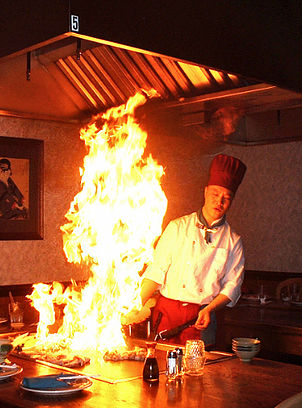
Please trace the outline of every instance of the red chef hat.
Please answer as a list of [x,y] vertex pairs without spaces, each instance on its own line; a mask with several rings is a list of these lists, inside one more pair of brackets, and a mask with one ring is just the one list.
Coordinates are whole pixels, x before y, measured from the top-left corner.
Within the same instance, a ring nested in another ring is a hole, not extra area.
[[216,185],[224,187],[230,190],[235,194],[238,187],[242,181],[243,178],[246,171],[246,165],[236,158],[224,154],[220,154],[215,156],[210,166],[209,175],[208,185]]

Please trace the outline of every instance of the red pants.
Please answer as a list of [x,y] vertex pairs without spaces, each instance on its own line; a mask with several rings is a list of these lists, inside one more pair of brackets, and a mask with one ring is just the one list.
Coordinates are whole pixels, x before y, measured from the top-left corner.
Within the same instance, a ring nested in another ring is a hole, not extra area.
[[[187,303],[175,300],[170,299],[160,296],[154,309],[152,318],[153,328],[156,323],[158,318],[158,317],[160,311],[162,315],[160,322],[156,331],[158,333],[163,330],[167,330],[172,329],[196,317],[196,321],[201,306],[197,304]],[[201,331],[192,326],[185,329],[176,336],[169,339],[165,340],[166,343],[175,344],[185,344],[186,340],[195,339],[201,339]]]

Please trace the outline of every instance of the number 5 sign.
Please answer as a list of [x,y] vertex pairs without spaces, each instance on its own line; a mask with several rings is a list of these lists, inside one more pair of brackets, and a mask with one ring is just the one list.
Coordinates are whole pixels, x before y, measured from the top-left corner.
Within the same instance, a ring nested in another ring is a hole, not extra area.
[[71,13],[70,18],[70,30],[73,32],[79,32],[79,16],[75,15],[72,15]]

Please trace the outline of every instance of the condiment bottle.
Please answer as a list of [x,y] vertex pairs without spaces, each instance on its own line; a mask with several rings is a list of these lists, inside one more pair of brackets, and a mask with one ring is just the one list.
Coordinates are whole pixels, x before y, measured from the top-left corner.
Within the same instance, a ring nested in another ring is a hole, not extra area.
[[183,376],[184,374],[184,362],[183,349],[181,348],[176,348],[175,350],[177,354],[177,376]]
[[166,374],[168,382],[174,380],[177,376],[177,353],[174,349],[173,351],[169,351],[167,352],[166,365]]
[[155,350],[156,342],[148,342],[147,344],[146,342],[147,348],[147,355],[144,364],[143,373],[143,377],[144,381],[146,381],[150,383],[154,383],[159,381],[159,370],[157,360],[155,356]]

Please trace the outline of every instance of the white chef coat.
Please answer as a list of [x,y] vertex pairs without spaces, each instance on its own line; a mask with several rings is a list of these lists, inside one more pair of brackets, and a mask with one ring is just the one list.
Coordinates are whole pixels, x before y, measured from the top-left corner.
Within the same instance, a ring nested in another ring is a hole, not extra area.
[[196,212],[170,222],[158,242],[154,255],[153,261],[146,270],[143,277],[153,280],[160,285],[160,293],[165,297],[185,302],[201,304],[208,304],[219,294],[223,294],[232,300],[227,306],[234,306],[240,297],[244,273],[244,256],[241,238],[230,226],[227,222],[217,228],[216,232],[211,233],[211,242],[207,244],[204,238],[205,233],[202,228]]

